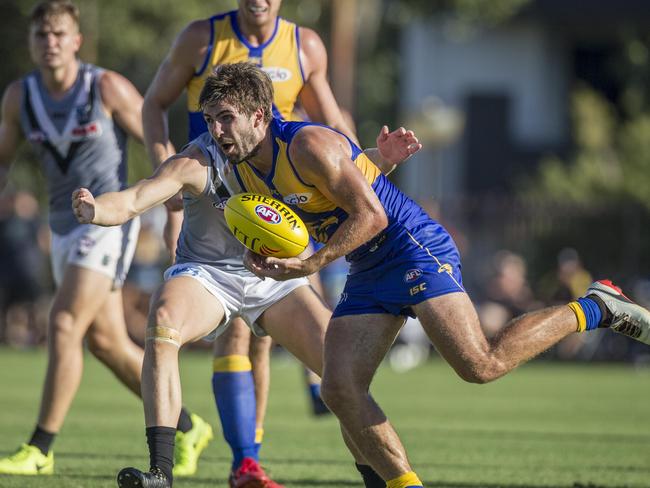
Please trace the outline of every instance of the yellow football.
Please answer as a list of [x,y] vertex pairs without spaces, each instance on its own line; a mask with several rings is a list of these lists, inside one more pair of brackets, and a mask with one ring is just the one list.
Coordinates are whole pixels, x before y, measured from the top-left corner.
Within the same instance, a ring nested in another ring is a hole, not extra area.
[[283,203],[275,199],[263,195],[251,193],[243,193],[232,196],[227,200],[224,210],[224,215],[229,228],[235,237],[245,246],[254,252],[264,256],[271,256],[283,258],[298,256],[307,246],[309,239],[307,228],[299,216]]

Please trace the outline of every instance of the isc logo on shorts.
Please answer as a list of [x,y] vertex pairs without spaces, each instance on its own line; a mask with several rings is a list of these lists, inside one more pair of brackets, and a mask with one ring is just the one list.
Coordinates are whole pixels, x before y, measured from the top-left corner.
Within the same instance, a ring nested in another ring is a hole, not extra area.
[[420,268],[415,268],[407,271],[404,276],[404,282],[407,283],[413,282],[421,276],[422,276],[423,272]]
[[282,220],[281,215],[274,209],[266,205],[260,204],[255,207],[255,213],[263,220],[269,223],[274,224],[279,224]]

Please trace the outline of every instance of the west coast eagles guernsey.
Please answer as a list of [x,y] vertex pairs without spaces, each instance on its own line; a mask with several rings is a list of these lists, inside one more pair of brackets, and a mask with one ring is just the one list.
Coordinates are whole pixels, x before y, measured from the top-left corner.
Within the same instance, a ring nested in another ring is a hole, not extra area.
[[64,236],[79,225],[71,209],[70,196],[74,190],[80,187],[88,188],[94,195],[125,189],[127,182],[126,134],[103,110],[98,81],[103,70],[90,64],[80,64],[77,80],[62,100],[55,100],[50,97],[42,82],[40,73],[36,70],[23,78],[23,97],[20,118],[22,130],[41,161],[45,175],[49,194],[49,222],[53,232]]
[[[463,291],[459,256],[452,238],[440,224],[434,221],[413,201],[394,186],[353,142],[348,140],[352,153],[352,160],[376,194],[388,217],[388,226],[376,236],[353,251],[346,257],[351,264],[350,273],[334,316],[375,313],[412,314],[410,306],[426,299],[444,294]],[[246,161],[234,166],[232,171],[240,187],[245,191],[263,194],[284,201],[303,219],[313,239],[325,244],[349,215],[330,201],[313,185],[303,180],[300,173],[301,162],[290,159],[289,150],[292,139],[299,130],[308,125],[319,125],[305,122],[287,122],[276,118],[272,120],[270,128],[273,141],[273,162],[269,175],[264,175]]]
[[[299,130],[308,125],[327,126],[306,122],[288,122],[275,118],[271,123],[274,159],[270,173],[266,176],[261,174],[247,161],[232,167],[234,174],[242,188],[246,191],[268,195],[285,202],[301,217],[307,226],[311,237],[317,242],[326,243],[339,226],[347,217],[347,213],[327,199],[315,186],[303,181],[300,172],[300,161],[292,161],[289,155],[289,150],[292,139]],[[376,194],[384,207],[389,221],[388,227],[372,240],[351,253],[348,257],[352,263],[362,260],[371,266],[382,257],[378,247],[389,236],[402,229],[413,229],[430,219],[421,208],[394,186],[356,145],[348,139],[352,152],[352,159]],[[369,257],[371,248],[374,259],[367,261],[361,258]]]
[[262,68],[272,78],[274,89],[274,102],[273,111],[275,116],[288,120],[292,118],[295,103],[304,84],[304,75],[299,56],[300,47],[299,26],[278,16],[273,34],[267,42],[259,46],[251,46],[241,32],[237,20],[237,10],[213,16],[209,19],[211,31],[209,47],[203,65],[195,74],[187,86],[189,121],[189,136],[191,141],[207,130],[198,102],[205,80],[218,65],[248,61],[253,62]]

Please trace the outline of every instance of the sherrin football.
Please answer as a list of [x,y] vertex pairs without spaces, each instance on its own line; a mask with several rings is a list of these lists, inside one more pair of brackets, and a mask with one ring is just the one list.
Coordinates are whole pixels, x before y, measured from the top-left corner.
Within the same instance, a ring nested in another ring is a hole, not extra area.
[[307,246],[309,239],[307,228],[299,216],[283,203],[275,199],[263,195],[251,193],[243,193],[232,196],[227,200],[224,210],[224,215],[229,228],[232,233],[243,245],[257,254],[282,258],[293,257],[301,253]]

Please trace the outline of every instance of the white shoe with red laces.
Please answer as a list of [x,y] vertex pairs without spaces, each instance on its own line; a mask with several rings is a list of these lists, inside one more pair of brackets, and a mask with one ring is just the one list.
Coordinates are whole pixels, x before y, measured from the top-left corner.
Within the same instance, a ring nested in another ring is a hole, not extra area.
[[650,344],[650,312],[634,302],[624,295],[621,289],[608,280],[602,280],[592,283],[584,295],[587,298],[595,297],[601,301],[609,313],[607,317],[604,316],[600,326],[609,328],[616,332],[627,336],[646,344]]

